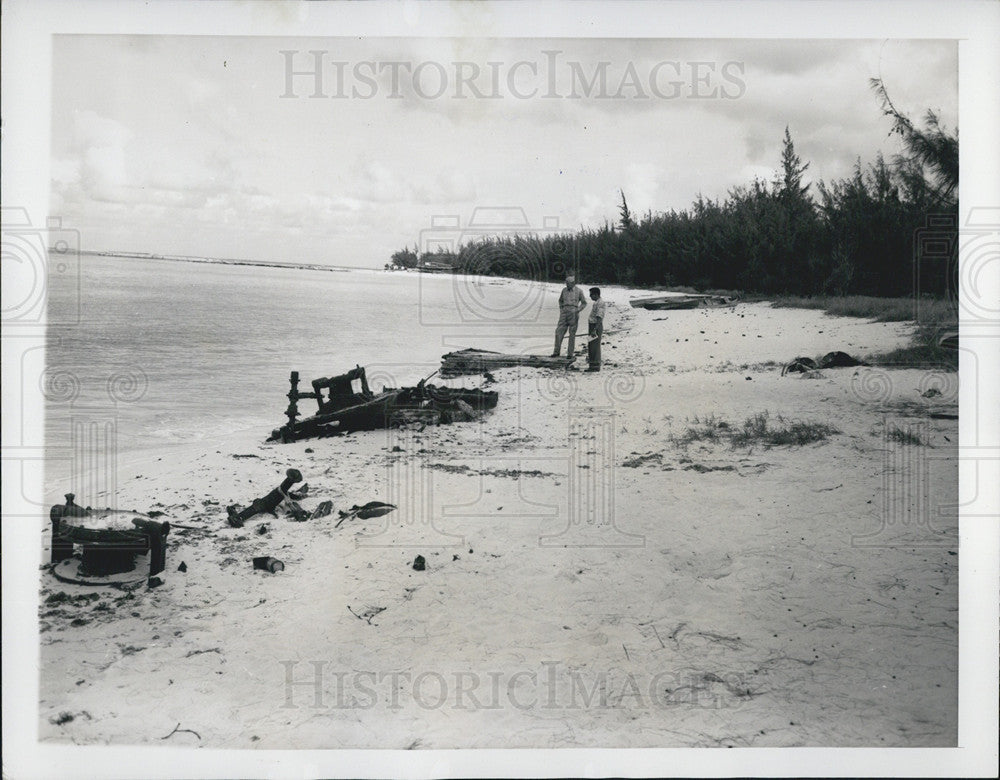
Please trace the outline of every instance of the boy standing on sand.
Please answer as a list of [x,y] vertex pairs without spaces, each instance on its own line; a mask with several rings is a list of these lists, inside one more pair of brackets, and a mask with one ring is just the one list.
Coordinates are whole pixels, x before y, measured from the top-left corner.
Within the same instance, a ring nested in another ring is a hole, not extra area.
[[555,336],[555,344],[553,353],[550,357],[559,357],[563,338],[567,331],[569,331],[568,358],[573,359],[575,351],[575,340],[579,314],[588,304],[582,291],[575,286],[575,276],[571,274],[566,276],[566,286],[560,293],[559,300],[560,314]]
[[602,300],[599,287],[592,287],[589,292],[593,305],[589,316],[588,325],[589,340],[588,345],[588,371],[595,372],[600,371],[601,359],[601,339],[603,331],[603,322],[607,305],[606,301]]

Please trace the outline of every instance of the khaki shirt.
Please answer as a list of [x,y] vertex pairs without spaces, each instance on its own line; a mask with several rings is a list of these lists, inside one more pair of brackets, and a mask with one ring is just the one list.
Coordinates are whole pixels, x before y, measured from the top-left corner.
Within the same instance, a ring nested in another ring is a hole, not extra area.
[[559,298],[559,304],[561,309],[568,309],[574,311],[578,311],[580,307],[577,303],[582,302],[585,306],[587,301],[582,290],[575,286],[568,289],[564,287],[561,292]]

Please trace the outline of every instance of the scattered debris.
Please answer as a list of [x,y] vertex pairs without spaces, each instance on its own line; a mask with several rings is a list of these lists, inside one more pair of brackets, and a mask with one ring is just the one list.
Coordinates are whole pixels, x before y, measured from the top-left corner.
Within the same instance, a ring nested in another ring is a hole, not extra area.
[[787,373],[802,373],[814,371],[820,369],[847,367],[867,366],[868,364],[853,357],[842,351],[834,351],[823,356],[818,362],[808,357],[797,357],[783,367],[781,373],[782,377]]
[[368,519],[385,515],[393,511],[397,508],[395,505],[377,501],[371,501],[362,506],[352,506],[349,511],[339,511],[340,519],[335,526],[335,528],[339,527],[345,520],[355,517],[362,519]]
[[372,619],[379,614],[387,609],[387,607],[367,607],[362,613],[355,612],[348,604],[347,608],[350,613],[359,619],[364,620],[370,625],[378,625],[372,623]]
[[180,723],[178,723],[172,732],[165,736],[160,738],[161,740],[165,740],[177,733],[190,733],[195,735],[198,740],[202,740],[199,733],[193,730],[180,728]]
[[634,457],[623,461],[622,466],[630,468],[638,468],[649,462],[654,462],[658,464],[662,461],[662,453],[652,452],[644,455],[637,455]]
[[797,357],[782,368],[781,375],[783,376],[789,373],[800,373],[817,370],[818,366],[816,362],[810,358],[806,357]]
[[426,567],[425,564],[425,560],[423,556],[417,555],[413,562],[412,567],[415,570],[420,571],[424,571]]
[[695,471],[699,473],[706,473],[716,471],[736,471],[735,467],[731,465],[715,466],[711,466],[697,463],[693,463],[682,467],[688,471]]
[[314,510],[311,516],[311,519],[316,519],[330,515],[333,510],[333,505],[332,501],[326,500],[320,503]]
[[826,354],[820,361],[819,368],[824,369],[829,368],[867,366],[868,364],[862,361],[856,359],[844,352],[840,351],[834,351]]
[[290,511],[296,519],[308,518],[308,514],[301,508],[289,494],[290,487],[303,479],[300,471],[290,467],[286,472],[286,479],[275,489],[262,498],[255,499],[248,508],[239,511],[236,504],[227,506],[228,522],[231,527],[242,527],[245,521],[258,514],[268,513],[277,518],[276,510],[284,502],[288,503]]
[[270,556],[261,556],[253,558],[253,569],[267,571],[271,573],[276,573],[285,569],[283,562]]
[[184,573],[186,573],[187,569],[186,563],[183,560],[178,567],[178,571]]

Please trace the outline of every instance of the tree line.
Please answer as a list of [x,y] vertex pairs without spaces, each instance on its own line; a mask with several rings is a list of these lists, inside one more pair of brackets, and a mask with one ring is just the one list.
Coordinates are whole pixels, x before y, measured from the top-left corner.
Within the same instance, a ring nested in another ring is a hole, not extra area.
[[871,85],[894,134],[901,138],[903,152],[887,162],[880,153],[867,165],[858,160],[851,176],[829,182],[805,183],[804,175],[810,165],[799,157],[786,126],[778,174],[770,182],[759,179],[731,189],[723,200],[698,197],[688,208],[634,218],[623,191],[617,222],[568,234],[494,236],[475,239],[450,252],[421,253],[407,248],[392,255],[393,266],[416,267],[428,261],[451,265],[456,272],[540,279],[559,279],[572,269],[587,283],[613,283],[641,286],[682,286],[772,294],[905,296],[914,290],[914,268],[920,269],[919,290],[943,295],[950,281],[940,267],[926,267],[914,262],[915,236],[931,216],[957,219],[958,132],[946,129],[933,111],[927,110],[920,127],[895,108],[881,81],[872,78]]

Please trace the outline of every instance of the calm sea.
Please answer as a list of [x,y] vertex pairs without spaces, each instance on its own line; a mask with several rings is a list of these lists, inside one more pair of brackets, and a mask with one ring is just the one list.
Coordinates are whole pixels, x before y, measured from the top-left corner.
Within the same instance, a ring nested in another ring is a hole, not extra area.
[[[367,368],[372,389],[415,382],[435,370],[443,353],[463,344],[495,349],[524,349],[526,333],[549,334],[554,316],[554,287],[499,280],[470,280],[447,276],[377,271],[325,271],[212,264],[139,258],[83,256],[79,274],[51,277],[48,307],[80,312],[73,325],[49,325],[46,357],[46,447],[61,451],[71,446],[75,421],[91,419],[98,425],[113,424],[118,456],[205,439],[248,428],[259,432],[261,439],[284,421],[289,370],[299,370],[306,390],[311,379],[343,373],[358,364]],[[50,454],[49,476],[61,476]],[[547,336],[536,341],[541,351],[548,342]]]

